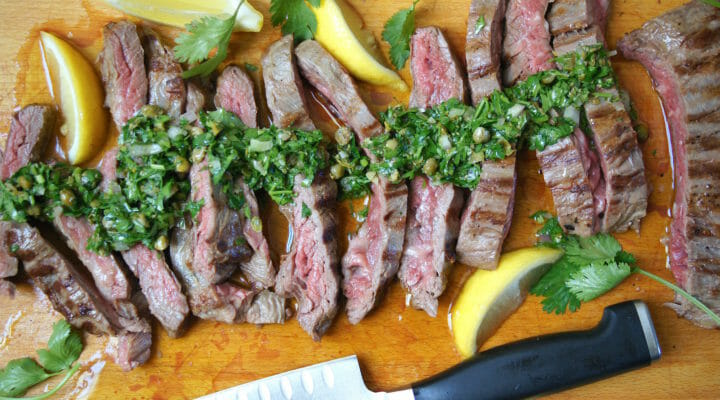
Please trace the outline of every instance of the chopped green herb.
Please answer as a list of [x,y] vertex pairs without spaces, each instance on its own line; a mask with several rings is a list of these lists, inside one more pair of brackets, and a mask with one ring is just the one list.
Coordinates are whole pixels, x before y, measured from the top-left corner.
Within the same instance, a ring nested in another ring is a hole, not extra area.
[[[194,63],[200,63],[183,72],[182,77],[186,79],[198,75],[206,76],[213,72],[222,62],[227,57],[228,47],[237,15],[245,0],[241,0],[232,16],[224,20],[214,17],[204,17],[199,20],[195,20],[186,26],[188,32],[180,35],[176,40],[174,51],[176,59],[181,62]],[[216,49],[215,55],[211,57],[210,53]]]
[[302,216],[303,218],[307,218],[311,216],[312,215],[312,211],[303,201],[302,206]]
[[369,159],[358,145],[352,132],[345,128],[341,128],[340,134],[336,134],[336,138],[341,136],[333,156],[335,163],[330,170],[332,178],[338,180],[339,186],[339,195],[340,199],[362,198],[370,193],[370,180],[367,175],[367,171],[370,164]]
[[393,65],[398,69],[403,69],[410,55],[410,40],[412,35],[415,30],[415,7],[419,0],[415,0],[410,8],[401,10],[395,13],[386,23],[381,37],[390,45],[390,59]]
[[540,210],[532,214],[530,217],[534,221],[539,224],[543,224],[548,220],[552,218],[552,214],[547,211],[544,210]]
[[254,72],[258,71],[258,67],[256,65],[249,63],[245,63],[245,68],[247,71]]
[[477,20],[474,33],[477,34],[481,32],[482,30],[486,25],[486,23],[484,15],[480,15],[478,19]]
[[271,22],[273,26],[277,26],[281,25],[282,34],[293,34],[296,42],[312,39],[317,29],[317,20],[313,12],[309,7],[320,7],[321,0],[303,0],[271,0],[270,5]]

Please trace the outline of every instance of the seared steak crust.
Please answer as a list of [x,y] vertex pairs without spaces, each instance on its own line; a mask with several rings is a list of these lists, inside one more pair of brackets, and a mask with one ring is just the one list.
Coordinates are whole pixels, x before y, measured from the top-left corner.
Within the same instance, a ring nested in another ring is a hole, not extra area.
[[[339,292],[339,260],[337,246],[337,222],[336,209],[337,185],[326,173],[319,173],[310,188],[303,187],[303,176],[295,176],[295,204],[292,211],[292,220],[295,243],[291,252],[285,256],[279,269],[275,289],[278,294],[287,297],[295,297],[298,302],[297,318],[300,324],[315,340],[319,340],[331,324],[337,312],[337,304]],[[312,211],[309,216],[303,216],[303,203]]]
[[262,57],[263,76],[268,107],[272,115],[274,125],[285,128],[290,127],[312,131],[315,127],[309,115],[303,85],[295,61],[293,35],[287,35],[270,46]]
[[457,254],[457,261],[472,267],[491,270],[496,268],[502,249],[502,245],[509,231],[512,219],[517,176],[515,167],[516,161],[515,155],[511,155],[502,160],[483,163],[480,181],[467,200],[462,216],[456,250]]
[[167,111],[168,115],[178,118],[184,111],[186,102],[187,94],[185,83],[182,78],[182,68],[174,59],[173,51],[165,46],[160,40],[155,33],[146,29],[142,41],[146,58],[146,68],[148,73],[149,89],[149,104],[157,105]]
[[[466,40],[466,61],[468,78],[473,105],[478,103],[482,99],[488,96],[495,90],[501,89],[501,57],[503,37],[503,29],[507,4],[507,0],[472,0],[469,13]],[[478,26],[478,21],[481,17],[481,22]]]
[[[720,98],[720,10],[700,1],[693,1],[645,23],[642,28],[628,34],[617,45],[625,57],[640,61],[652,75],[655,87],[662,98],[671,132],[675,179],[675,200],[670,242],[670,265],[678,284],[718,314],[720,310],[720,211]],[[704,327],[718,327],[705,314],[678,296],[674,308],[679,314]]]
[[134,115],[142,106],[147,104],[148,88],[148,81],[145,67],[144,52],[134,24],[126,21],[108,23],[103,30],[103,48],[98,57],[106,93],[106,105],[110,110],[116,125],[120,129],[128,119]]
[[550,31],[553,36],[553,49],[559,55],[574,51],[579,46],[605,43],[604,36],[605,25],[609,7],[609,0],[557,0],[551,3],[547,17]]
[[605,99],[594,102],[589,102],[584,106],[602,168],[605,183],[604,198],[605,205],[598,216],[598,230],[605,232],[623,232],[631,228],[638,229],[640,221],[645,215],[648,201],[648,190],[644,172],[642,153],[637,142],[637,135],[632,127],[632,123],[623,103],[619,99],[617,90],[611,89],[605,92],[619,100],[611,102]]

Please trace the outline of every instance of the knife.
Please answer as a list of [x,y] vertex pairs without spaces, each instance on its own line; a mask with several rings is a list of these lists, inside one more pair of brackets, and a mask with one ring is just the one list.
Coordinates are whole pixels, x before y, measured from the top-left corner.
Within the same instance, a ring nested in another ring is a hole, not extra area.
[[606,308],[599,324],[590,330],[545,335],[497,347],[478,354],[448,370],[403,390],[391,392],[372,392],[365,386],[356,355],[350,356],[279,374],[202,397],[203,400],[296,400],[309,399],[378,400],[513,399],[550,393],[609,377],[627,371],[646,366],[660,358],[661,351],[647,305],[641,300],[620,303]]

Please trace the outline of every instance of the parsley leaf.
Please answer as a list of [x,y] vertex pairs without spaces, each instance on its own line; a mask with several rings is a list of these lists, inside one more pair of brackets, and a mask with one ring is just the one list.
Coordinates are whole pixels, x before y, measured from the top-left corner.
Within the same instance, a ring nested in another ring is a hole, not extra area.
[[[227,51],[230,39],[238,12],[245,0],[241,0],[232,16],[224,20],[214,17],[204,17],[199,20],[195,20],[185,26],[188,32],[180,35],[176,40],[174,51],[176,59],[181,62],[194,63],[201,63],[182,73],[184,79],[199,75],[207,76],[217,68],[227,56]],[[210,58],[210,54],[213,49],[217,50],[215,55]]]
[[302,206],[302,216],[303,218],[307,218],[311,216],[312,215],[312,211],[303,201]]
[[11,397],[15,397],[23,395],[29,388],[53,376],[53,374],[48,374],[43,368],[30,358],[21,358],[9,362],[5,368],[0,371],[0,396]]
[[381,37],[390,45],[390,58],[392,63],[397,69],[401,69],[405,66],[406,62],[410,55],[410,40],[415,28],[415,7],[419,0],[415,0],[410,8],[401,10],[394,14],[386,23]]
[[58,372],[66,369],[76,361],[80,355],[83,347],[80,335],[72,329],[69,323],[64,320],[59,320],[53,327],[53,331],[48,343],[48,349],[37,350],[38,358],[43,367],[47,370],[53,372]]
[[608,263],[592,263],[571,274],[569,278],[565,283],[570,292],[574,295],[581,301],[586,302],[594,299],[614,288],[632,273],[630,266],[625,263],[620,263],[610,262]]
[[[283,34],[293,34],[296,42],[312,39],[317,29],[317,19],[304,0],[271,0],[270,6],[271,22],[273,26],[277,26],[282,25],[281,29]],[[312,7],[320,7],[321,0],[306,0]]]
[[477,20],[474,33],[476,34],[476,35],[482,31],[482,30],[486,25],[486,23],[484,15],[480,15],[478,19]]

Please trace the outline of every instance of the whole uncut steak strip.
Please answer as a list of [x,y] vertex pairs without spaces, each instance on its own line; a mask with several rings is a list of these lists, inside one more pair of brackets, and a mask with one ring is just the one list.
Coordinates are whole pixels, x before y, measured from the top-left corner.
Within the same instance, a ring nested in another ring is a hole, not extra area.
[[[406,183],[392,184],[382,177],[373,184],[367,220],[361,227],[356,236],[351,239],[347,252],[342,260],[343,282],[343,291],[348,300],[348,316],[351,323],[358,323],[380,301],[384,289],[397,273],[404,242],[408,190]],[[310,83],[328,99],[339,113],[339,118],[354,131],[360,142],[383,132],[382,126],[362,100],[352,79],[345,69],[315,41],[305,41],[297,47],[296,52],[301,72]],[[374,159],[373,154],[368,154],[369,158]]]
[[[147,102],[148,79],[145,70],[144,54],[135,25],[128,22],[120,22],[107,24],[103,30],[104,44],[99,57],[101,64],[101,70],[106,92],[106,103],[110,108],[113,118],[119,129]],[[162,254],[143,245],[136,245],[122,253],[122,257],[134,275],[138,278],[141,290],[147,299],[151,313],[159,320],[170,336],[178,336],[189,311],[186,299],[179,283],[170,270]],[[106,153],[100,167],[104,179],[103,187],[108,188],[116,178],[116,167],[117,149]]]
[[149,104],[157,105],[167,111],[168,115],[177,118],[184,112],[187,95],[186,85],[182,78],[182,68],[174,59],[173,51],[165,46],[160,40],[157,35],[148,29],[144,33],[142,41],[146,58],[146,67],[148,74],[148,83],[149,89],[148,100]]
[[507,4],[507,0],[472,0],[469,13],[466,38],[466,62],[469,85],[473,104],[477,104],[482,99],[490,95],[493,91],[501,89],[501,57],[503,38],[503,29]]
[[[52,136],[56,120],[55,110],[51,106],[43,105],[28,105],[13,115],[4,153],[0,165],[0,179],[5,180],[9,178],[22,167],[31,162],[39,161]],[[15,276],[18,272],[18,259],[6,249],[10,247],[3,244],[0,248],[0,280]],[[7,282],[3,284],[11,295],[14,291],[14,285]],[[3,228],[9,228],[9,222],[0,221],[0,225],[7,225]]]
[[[457,261],[476,268],[495,269],[501,253],[503,241],[507,235],[512,219],[516,181],[515,158],[514,154],[502,160],[484,162],[480,180],[468,199],[461,217],[460,229],[456,250]],[[466,41],[466,57],[468,68],[468,77],[474,106],[494,91],[502,89],[501,70],[501,56],[503,49],[503,31],[508,0],[475,0],[471,2]]]
[[[326,171],[319,171],[309,187],[303,186],[304,176],[296,176],[294,185],[295,199],[284,211],[293,226],[293,240],[290,252],[282,258],[275,290],[282,295],[295,297],[298,302],[298,320],[303,329],[318,340],[331,324],[337,312],[337,300],[339,288],[336,202],[337,188],[335,181],[329,178]],[[275,124],[282,128],[292,127],[309,130],[316,129],[307,110],[304,89],[295,63],[294,48],[292,36],[286,36],[269,47],[262,59],[263,71],[268,106]],[[310,215],[303,215],[303,206],[311,211]]]
[[[718,314],[720,309],[720,95],[720,10],[700,1],[693,1],[645,23],[642,28],[628,34],[617,45],[625,57],[640,61],[652,76],[655,87],[662,98],[670,129],[672,142],[675,180],[675,199],[670,239],[670,266],[678,284]],[[682,316],[703,327],[717,327],[706,315],[679,296],[672,307]]]
[[[435,184],[425,176],[416,176],[410,185],[404,248],[398,276],[403,286],[410,294],[413,307],[424,310],[433,317],[437,315],[438,297],[444,292],[447,282],[447,276],[454,259],[455,247],[459,231],[461,209],[463,202],[463,192],[451,184]],[[441,31],[435,27],[418,28],[411,38],[411,68],[413,79],[413,87],[410,97],[409,107],[428,108],[453,98],[464,100],[466,92],[463,74]]]

